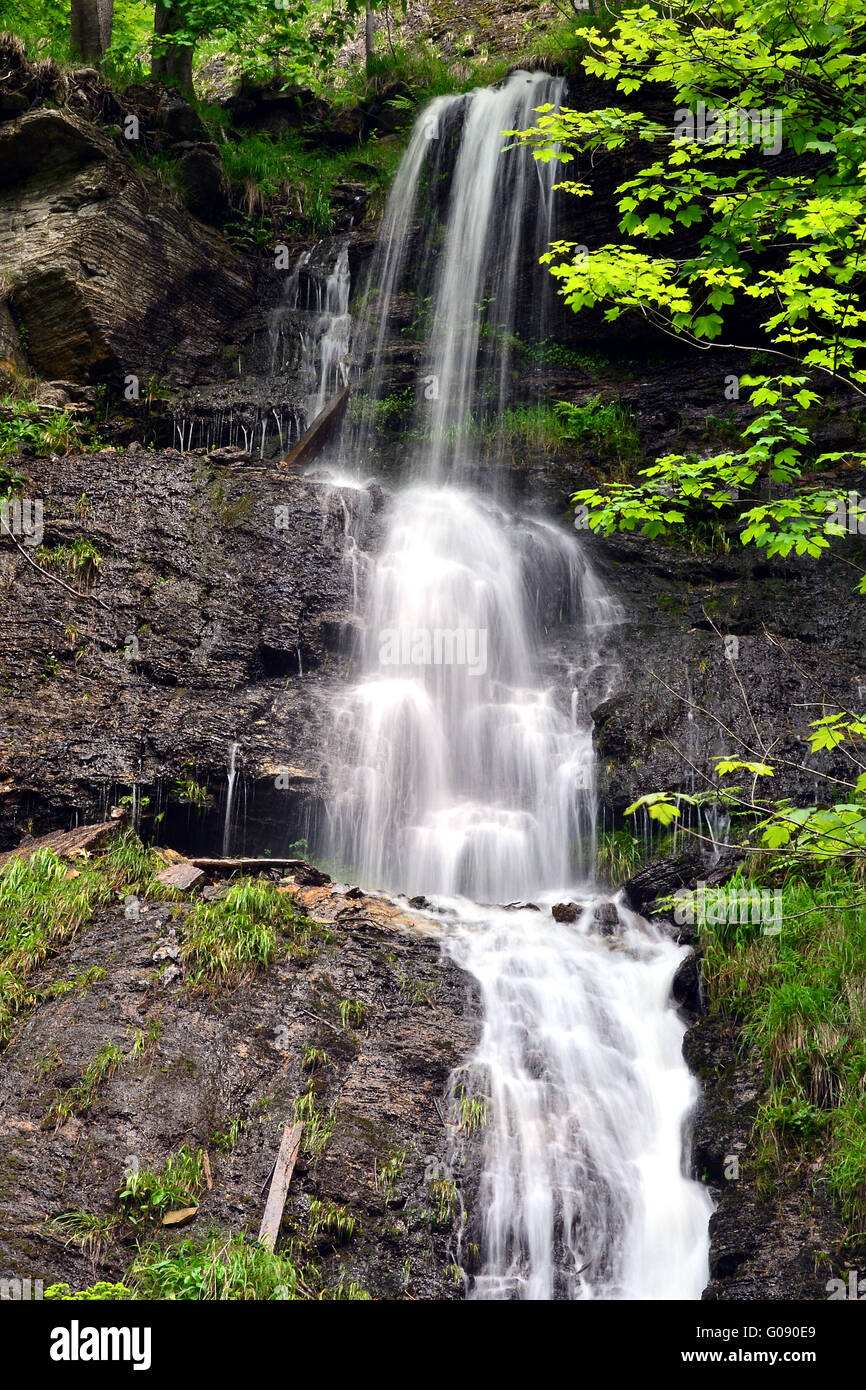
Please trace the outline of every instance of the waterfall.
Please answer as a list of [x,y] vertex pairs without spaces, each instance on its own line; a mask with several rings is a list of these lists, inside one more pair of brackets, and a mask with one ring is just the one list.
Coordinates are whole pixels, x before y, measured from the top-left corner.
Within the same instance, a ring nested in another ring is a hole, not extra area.
[[[364,573],[358,681],[338,698],[330,749],[332,791],[320,851],[342,878],[353,874],[365,886],[434,897],[446,926],[446,947],[478,983],[484,1009],[483,1033],[470,1069],[482,1079],[489,1115],[480,1195],[481,1269],[468,1291],[477,1298],[698,1298],[707,1279],[708,1194],[685,1174],[686,1122],[698,1092],[681,1056],[683,1026],[669,1004],[671,979],[684,952],[655,927],[594,890],[596,785],[589,712],[601,681],[614,669],[618,610],[571,533],[542,517],[515,511],[507,496],[507,468],[481,489],[478,434],[512,403],[512,345],[517,321],[543,324],[550,279],[537,262],[552,234],[554,165],[536,165],[526,150],[503,151],[504,131],[529,124],[535,107],[561,99],[562,82],[543,74],[515,73],[500,88],[435,99],[419,118],[386,209],[353,347],[368,396],[379,401],[387,388],[389,314],[408,286],[426,310],[423,361],[402,484],[390,499],[384,534]],[[372,432],[362,417],[342,433],[338,466],[364,474],[373,454]],[[563,898],[573,921],[554,921],[549,907]],[[536,904],[507,910],[489,906],[519,898]]]

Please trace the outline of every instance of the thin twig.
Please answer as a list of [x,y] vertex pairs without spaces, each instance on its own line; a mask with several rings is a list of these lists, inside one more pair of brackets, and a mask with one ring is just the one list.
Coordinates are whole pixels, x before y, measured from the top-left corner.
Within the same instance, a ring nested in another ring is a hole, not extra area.
[[39,573],[62,587],[77,598],[84,599],[94,602],[107,611],[110,611],[107,605],[95,595],[76,590],[57,576],[52,574],[36,563],[26,550],[17,540],[6,525],[0,521],[0,534],[7,536],[31,566]]
[[320,1023],[338,1034],[342,1033],[342,1030],[319,1016],[301,1007],[300,1012]]

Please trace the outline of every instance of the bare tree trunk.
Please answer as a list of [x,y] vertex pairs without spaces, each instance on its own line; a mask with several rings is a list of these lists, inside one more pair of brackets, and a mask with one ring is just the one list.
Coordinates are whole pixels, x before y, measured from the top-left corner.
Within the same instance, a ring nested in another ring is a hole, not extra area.
[[373,12],[370,0],[366,0],[365,17],[365,47],[366,69],[367,75],[370,76],[372,72],[374,63],[374,35]]
[[[154,50],[151,63],[151,72],[152,76],[172,85],[176,85],[189,95],[193,92],[192,69],[194,49],[189,45],[159,44]],[[154,36],[159,38],[176,30],[179,26],[179,17],[173,7],[157,3],[155,8],[154,23]]]
[[111,42],[113,18],[113,0],[71,0],[70,39],[73,51],[89,62],[101,62]]

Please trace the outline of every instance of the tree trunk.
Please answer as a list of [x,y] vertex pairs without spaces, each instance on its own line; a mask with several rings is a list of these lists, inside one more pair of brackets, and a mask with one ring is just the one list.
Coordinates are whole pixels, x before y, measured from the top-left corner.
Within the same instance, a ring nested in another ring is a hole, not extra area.
[[111,41],[113,18],[113,0],[71,0],[70,37],[71,46],[74,52],[87,61],[101,63]]
[[[161,81],[180,87],[185,93],[193,94],[192,68],[194,48],[189,45],[160,45],[154,47],[151,65],[151,75]],[[157,3],[155,8],[154,23],[154,36],[159,38],[177,29],[181,22],[174,8]]]
[[373,13],[370,0],[366,0],[365,17],[365,47],[366,69],[368,77],[372,73],[374,61],[374,36]]

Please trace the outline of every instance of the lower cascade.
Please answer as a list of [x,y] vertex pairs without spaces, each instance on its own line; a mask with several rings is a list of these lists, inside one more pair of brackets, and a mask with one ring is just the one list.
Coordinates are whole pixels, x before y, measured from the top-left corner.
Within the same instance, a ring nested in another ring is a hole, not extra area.
[[[479,1198],[480,1268],[468,1296],[480,1299],[698,1299],[707,1280],[709,1194],[688,1175],[688,1118],[698,1092],[680,1052],[684,1028],[670,1002],[671,981],[683,953],[661,930],[594,888],[596,791],[589,708],[615,686],[618,605],[605,591],[572,533],[509,502],[500,471],[480,457],[484,421],[509,405],[508,344],[515,327],[520,276],[532,264],[536,320],[543,321],[548,280],[537,259],[552,236],[552,167],[537,168],[524,150],[502,154],[503,131],[527,125],[535,107],[560,98],[563,83],[544,74],[515,73],[498,89],[436,99],[419,120],[386,211],[354,348],[381,396],[390,299],[408,283],[432,305],[413,437],[419,441],[390,502],[383,537],[363,565],[359,585],[358,681],[338,701],[332,745],[332,797],[318,851],[367,887],[428,896],[455,960],[477,981],[483,1008],[482,1034],[472,1061],[489,1112]],[[362,480],[369,473],[370,444],[362,424],[345,426],[333,466]],[[441,227],[420,206],[419,188],[454,159]]]

